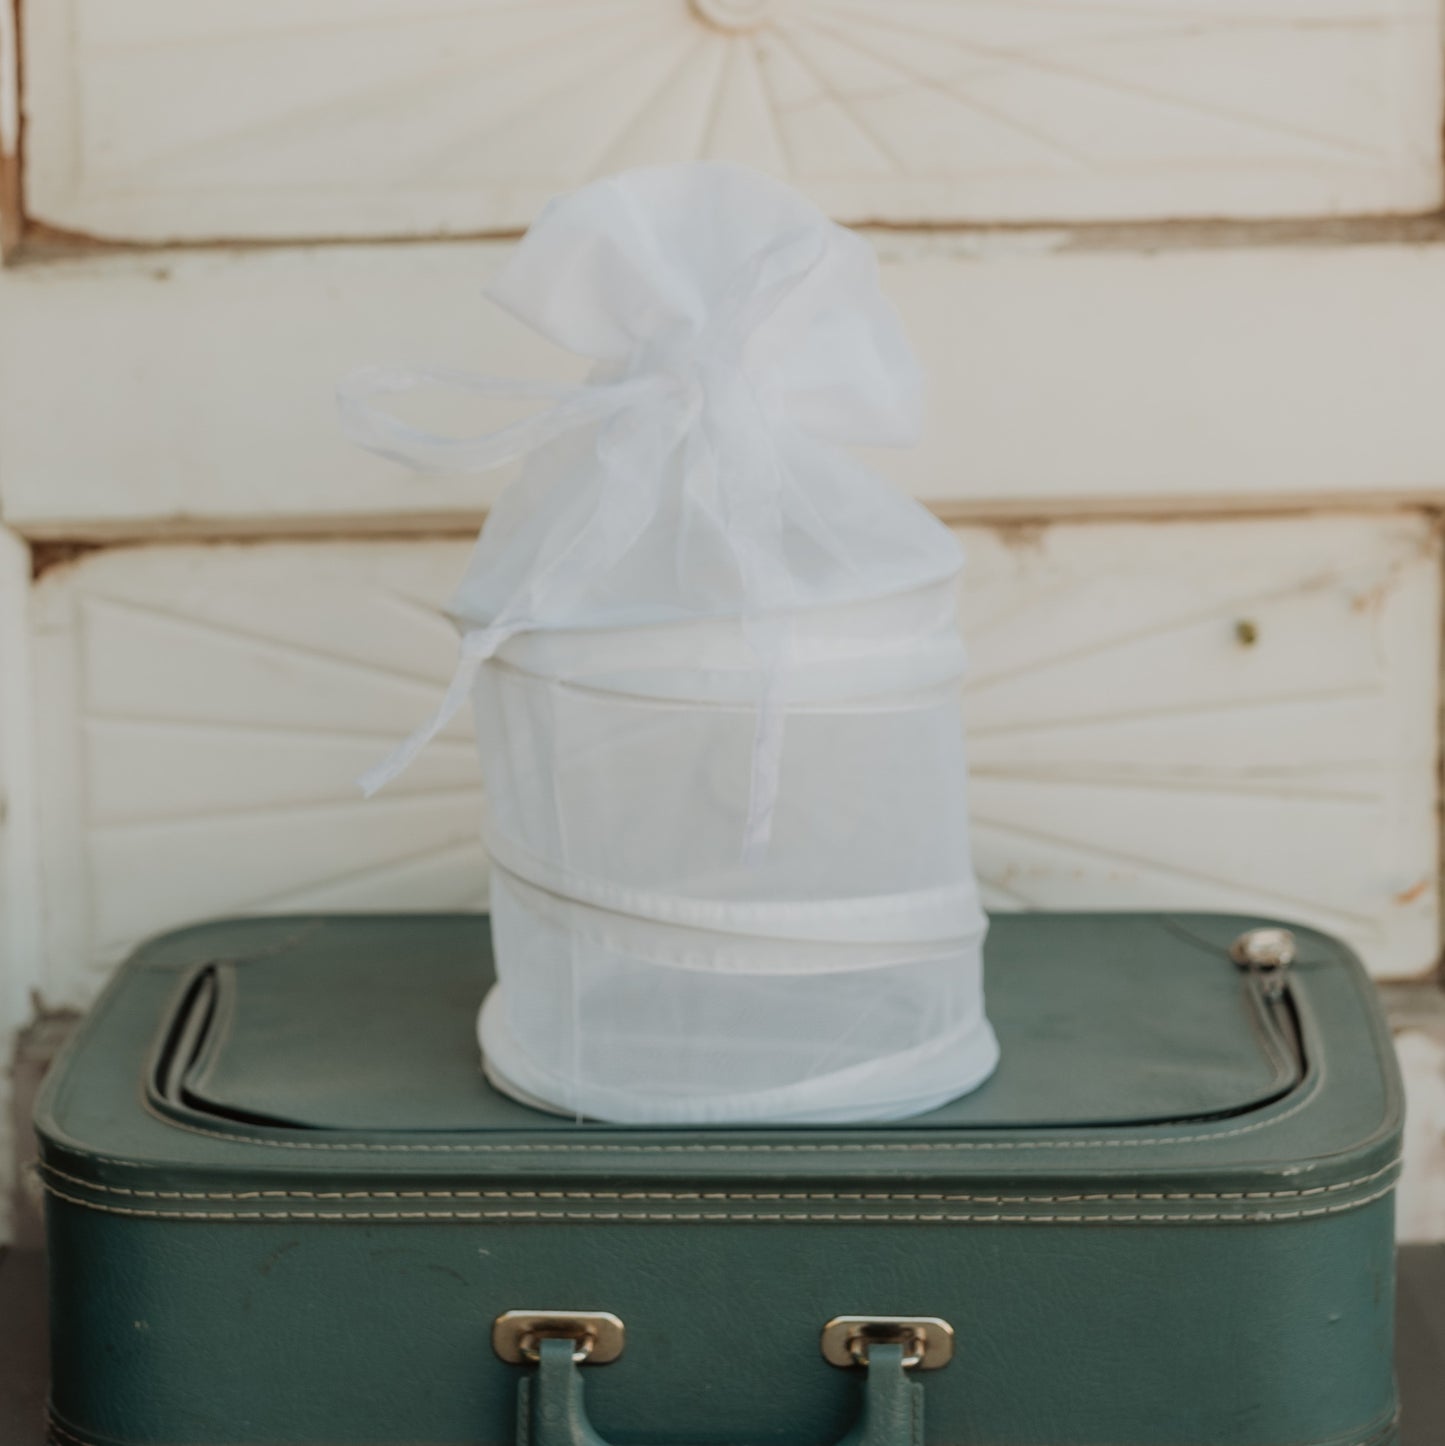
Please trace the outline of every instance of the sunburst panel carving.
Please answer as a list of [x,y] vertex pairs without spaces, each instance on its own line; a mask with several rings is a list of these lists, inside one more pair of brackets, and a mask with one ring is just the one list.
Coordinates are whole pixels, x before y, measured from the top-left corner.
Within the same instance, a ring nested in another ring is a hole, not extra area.
[[[1437,947],[1434,733],[1438,550],[1432,529],[1412,519],[1304,519],[1291,521],[1057,526],[1037,531],[970,529],[963,609],[973,662],[966,693],[976,861],[990,907],[1238,908],[1310,920],[1353,940],[1377,969],[1406,973],[1426,966]],[[265,910],[477,907],[486,897],[479,772],[466,724],[456,722],[412,770],[371,803],[358,798],[352,779],[431,708],[453,663],[453,633],[435,610],[464,563],[464,545],[422,541],[154,547],[101,552],[46,575],[35,593],[48,948],[64,995],[79,1000],[140,937],[211,914]]]
[[1107,525],[973,534],[965,613],[974,661],[966,692],[972,763],[972,821],[981,877],[993,907],[1159,907],[1241,909],[1307,920],[1350,939],[1383,972],[1413,972],[1427,966],[1438,944],[1434,758],[1436,546],[1430,527],[1414,520],[1304,519],[1293,521]]
[[32,213],[51,223],[145,239],[488,232],[524,227],[548,195],[624,165],[713,156],[741,160],[790,178],[843,220],[905,222],[1332,213],[1430,208],[1440,198],[1438,7],[1426,0],[1266,0],[1220,7],[1193,0],[621,0],[483,0],[418,7],[401,0],[278,0],[221,9],[171,0],[53,0],[26,8],[27,186]]

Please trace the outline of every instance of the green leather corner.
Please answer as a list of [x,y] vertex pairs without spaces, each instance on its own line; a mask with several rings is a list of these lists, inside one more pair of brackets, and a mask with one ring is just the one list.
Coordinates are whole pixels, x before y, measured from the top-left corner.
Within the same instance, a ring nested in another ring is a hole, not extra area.
[[586,1376],[587,1418],[603,1440],[627,1446],[824,1446],[858,1425],[860,1383],[819,1357],[821,1325],[838,1314],[943,1316],[958,1335],[956,1360],[925,1379],[929,1441],[965,1446],[1386,1446],[1392,1430],[1393,1191],[1402,1118],[1399,1081],[1373,989],[1347,948],[1305,929],[1285,1006],[1267,1009],[1224,955],[1232,937],[1262,920],[1229,916],[1042,915],[995,919],[988,952],[990,1009],[1003,1039],[1005,1067],[978,1095],[901,1127],[750,1130],[625,1129],[543,1117],[489,1093],[476,1061],[470,1020],[487,975],[485,922],[474,917],[344,917],[227,921],[158,939],[120,972],[46,1083],[37,1111],[51,1234],[55,1416],[60,1430],[97,1446],[511,1446],[520,1372],[491,1353],[491,1321],[507,1309],[608,1310],[627,1322],[627,1353]]

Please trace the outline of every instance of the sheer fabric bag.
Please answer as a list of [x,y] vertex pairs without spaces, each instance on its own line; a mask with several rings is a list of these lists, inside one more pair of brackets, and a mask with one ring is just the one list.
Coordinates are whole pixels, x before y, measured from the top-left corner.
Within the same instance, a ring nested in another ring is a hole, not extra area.
[[[982,1082],[998,1058],[983,1006],[980,950],[985,928],[969,852],[955,588],[962,557],[948,529],[841,449],[907,443],[918,429],[919,375],[865,243],[785,186],[737,166],[700,163],[638,171],[588,185],[546,207],[493,287],[492,298],[558,344],[595,362],[587,382],[566,388],[396,367],[359,373],[341,388],[343,420],[361,444],[413,465],[479,471],[525,453],[525,465],[492,512],[449,610],[462,630],[460,666],[438,714],[362,783],[379,788],[470,698],[485,776],[498,978],[478,1024],[487,1072],[497,1086],[541,1108],[628,1123],[883,1121],[929,1109]],[[547,403],[524,423],[478,438],[438,437],[408,426],[379,404],[385,396],[430,383]]]

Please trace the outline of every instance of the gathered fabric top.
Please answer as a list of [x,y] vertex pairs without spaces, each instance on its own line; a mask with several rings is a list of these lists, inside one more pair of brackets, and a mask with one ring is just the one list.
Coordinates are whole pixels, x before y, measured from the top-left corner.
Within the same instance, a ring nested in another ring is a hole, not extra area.
[[[353,440],[388,457],[430,470],[483,471],[522,456],[526,463],[493,508],[449,610],[463,630],[459,670],[438,714],[362,782],[368,793],[399,772],[467,698],[477,668],[512,636],[541,630],[629,627],[707,618],[739,617],[760,671],[779,684],[789,665],[791,621],[801,611],[882,598],[947,578],[962,566],[958,543],[936,518],[842,449],[911,444],[920,425],[922,380],[898,319],[882,293],[871,248],[788,186],[738,165],[700,162],[641,169],[584,186],[545,207],[490,290],[491,298],[549,339],[595,363],[586,381],[568,385],[496,379],[424,367],[382,367],[354,374],[338,390],[343,423]],[[414,427],[384,408],[385,397],[432,384],[548,403],[523,421],[480,437],[442,436]]]

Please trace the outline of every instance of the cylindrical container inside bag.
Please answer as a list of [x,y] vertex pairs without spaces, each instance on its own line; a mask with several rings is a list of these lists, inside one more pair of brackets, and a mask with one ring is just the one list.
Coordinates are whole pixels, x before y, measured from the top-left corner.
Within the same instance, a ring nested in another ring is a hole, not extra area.
[[948,582],[870,604],[820,610],[796,622],[781,722],[780,783],[766,856],[752,863],[739,858],[754,761],[759,696],[767,685],[735,623],[713,621],[653,628],[531,635],[509,642],[479,673],[473,698],[487,788],[499,983],[481,1018],[481,1039],[491,1078],[515,1095],[626,1122],[890,1119],[933,1107],[979,1083],[993,1068],[997,1051],[982,1008],[980,952],[984,930],[969,855],[953,585]]
[[[446,373],[373,372],[342,395],[350,431],[372,449],[416,463],[481,470],[525,451],[533,455],[494,509],[451,610],[463,629],[462,660],[440,713],[369,780],[390,777],[470,696],[486,778],[497,979],[478,1024],[487,1074],[496,1086],[540,1108],[632,1124],[888,1121],[932,1108],[982,1083],[998,1059],[983,1004],[981,949],[985,929],[969,849],[955,590],[961,555],[947,528],[850,458],[847,444],[901,444],[916,431],[919,377],[866,245],[783,185],[738,167],[704,163],[635,172],[582,188],[545,209],[493,288],[493,297],[538,330],[596,363],[590,381],[569,388],[497,382]],[[433,438],[371,407],[371,397],[435,380],[491,395],[545,396],[553,406],[502,433],[475,439]]]

